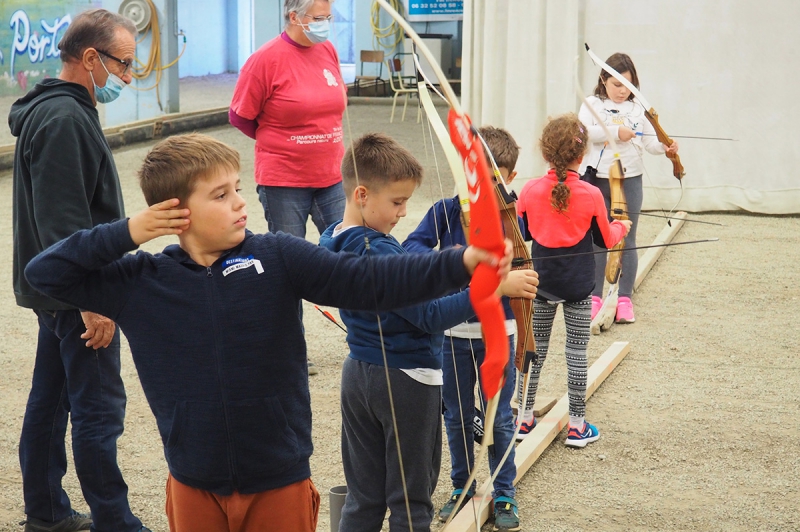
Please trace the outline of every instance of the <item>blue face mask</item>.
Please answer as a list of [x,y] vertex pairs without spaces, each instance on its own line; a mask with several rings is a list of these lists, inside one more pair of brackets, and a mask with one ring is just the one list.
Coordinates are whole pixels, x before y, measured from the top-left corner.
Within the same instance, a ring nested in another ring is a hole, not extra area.
[[110,73],[101,59],[100,63],[107,72],[108,76],[106,83],[104,87],[98,87],[95,82],[91,70],[90,73],[94,87],[96,101],[104,104],[109,103],[117,99],[126,85],[124,81],[114,74]]
[[308,23],[307,28],[303,26],[303,32],[310,41],[314,43],[323,43],[328,39],[330,31],[330,23],[327,19],[323,21]]

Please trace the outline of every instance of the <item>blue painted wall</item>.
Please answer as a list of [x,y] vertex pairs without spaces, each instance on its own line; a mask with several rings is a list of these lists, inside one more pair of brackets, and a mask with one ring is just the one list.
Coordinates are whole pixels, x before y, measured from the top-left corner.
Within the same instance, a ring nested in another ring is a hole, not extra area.
[[[147,78],[133,81],[130,88],[125,89],[118,100],[108,105],[101,105],[101,116],[104,112],[105,126],[112,126],[150,118],[179,111],[178,90],[178,65],[163,71],[156,89],[157,72],[151,73]],[[153,0],[157,13],[162,56],[161,65],[169,63],[172,59],[169,55],[170,46],[174,49],[178,38],[175,34],[175,27],[169,24],[167,13],[167,3],[173,0]],[[153,32],[149,30],[139,37],[136,52],[138,59],[143,63],[147,61],[150,54]],[[122,0],[104,0],[101,7],[117,12]]]
[[[228,9],[224,0],[193,0],[178,2],[178,25],[187,35],[187,49],[178,64],[179,70],[179,77],[192,76],[201,76],[209,74],[216,74],[228,71],[229,62],[228,51]],[[230,4],[236,6],[235,1]]]

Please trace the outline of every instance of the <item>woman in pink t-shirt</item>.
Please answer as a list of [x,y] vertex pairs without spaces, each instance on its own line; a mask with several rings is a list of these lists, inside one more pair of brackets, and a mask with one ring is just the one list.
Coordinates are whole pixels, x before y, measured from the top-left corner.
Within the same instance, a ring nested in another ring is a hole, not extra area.
[[247,60],[240,73],[229,112],[230,123],[255,140],[255,180],[270,232],[282,231],[304,238],[309,214],[321,234],[330,225],[342,218],[345,204],[340,167],[344,153],[342,129],[342,117],[346,104],[346,87],[341,77],[338,56],[333,45],[327,41],[331,17],[330,0],[285,0],[284,8],[285,28],[281,35],[263,45]]

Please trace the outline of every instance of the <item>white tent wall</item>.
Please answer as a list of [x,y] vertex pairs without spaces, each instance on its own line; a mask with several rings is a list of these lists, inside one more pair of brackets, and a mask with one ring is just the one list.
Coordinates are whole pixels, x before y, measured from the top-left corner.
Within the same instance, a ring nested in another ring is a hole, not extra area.
[[603,59],[616,52],[629,53],[636,65],[643,93],[658,112],[662,125],[669,135],[729,137],[738,141],[679,139],[681,159],[686,171],[683,194],[666,157],[644,154],[645,209],[669,209],[680,199],[679,209],[694,211],[741,210],[771,214],[800,213],[800,178],[797,171],[800,106],[795,101],[800,74],[794,54],[800,47],[800,35],[795,28],[800,16],[800,3],[793,0],[516,0],[465,0],[463,64],[463,103],[477,125],[490,124],[508,129],[523,149],[517,168],[521,177],[515,188],[519,190],[526,179],[541,175],[545,169],[536,141],[548,117],[579,109],[574,86],[575,59],[578,55],[581,86],[589,93],[593,92],[599,72],[585,53],[584,40]]

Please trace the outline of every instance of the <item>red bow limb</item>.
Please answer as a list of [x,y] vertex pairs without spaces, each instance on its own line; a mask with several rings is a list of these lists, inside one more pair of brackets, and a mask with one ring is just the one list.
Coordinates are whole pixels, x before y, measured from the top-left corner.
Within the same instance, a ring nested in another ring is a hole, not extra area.
[[[505,250],[504,236],[494,191],[494,186],[481,144],[474,133],[470,119],[451,110],[448,119],[451,139],[464,162],[470,199],[470,227],[469,241],[471,245],[490,251],[499,259],[503,257]],[[470,300],[482,327],[486,348],[484,360],[480,368],[484,392],[488,398],[494,397],[503,385],[506,366],[509,361],[509,349],[505,326],[505,316],[500,299],[496,294],[500,280],[497,269],[481,262],[474,272],[470,286]]]

